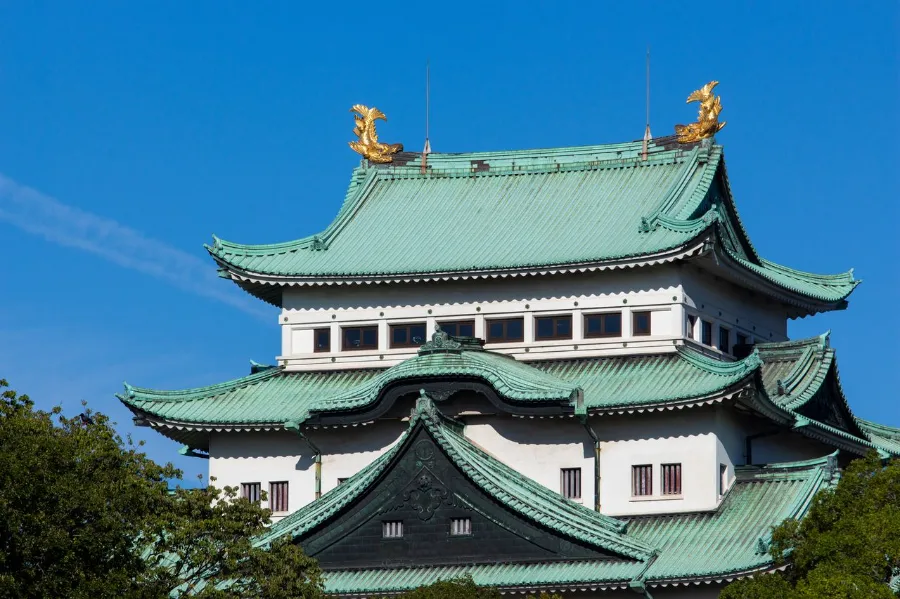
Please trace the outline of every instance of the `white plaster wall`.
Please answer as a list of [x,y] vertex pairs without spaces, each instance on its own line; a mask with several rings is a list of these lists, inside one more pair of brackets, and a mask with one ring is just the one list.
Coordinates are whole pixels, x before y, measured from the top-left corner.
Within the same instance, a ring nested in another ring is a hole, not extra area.
[[[272,515],[274,521],[294,511],[315,499],[315,469],[312,451],[304,441],[294,434],[281,431],[258,431],[260,432],[212,433],[210,439],[209,475],[216,478],[214,484],[220,487],[259,482],[263,490],[268,491],[270,482],[288,481],[289,485],[288,495],[289,511]],[[322,452],[322,493],[326,492],[336,487],[338,479],[351,476],[366,466],[396,442],[407,424],[397,421],[386,421],[364,426],[312,431],[308,435]]]
[[479,417],[467,417],[466,437],[481,448],[518,471],[555,492],[560,493],[560,470],[564,468],[581,468],[582,491],[580,500],[572,500],[593,509],[594,493],[594,473],[593,444],[581,424],[571,419],[514,419]]

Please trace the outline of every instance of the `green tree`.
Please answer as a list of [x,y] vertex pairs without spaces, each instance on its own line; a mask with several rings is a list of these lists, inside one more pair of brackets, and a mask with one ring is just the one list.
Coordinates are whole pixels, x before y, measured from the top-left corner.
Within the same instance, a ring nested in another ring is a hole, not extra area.
[[897,596],[888,585],[892,577],[900,573],[900,460],[895,459],[885,464],[874,451],[866,457],[852,462],[844,472],[838,484],[817,494],[807,515],[802,521],[788,520],[773,530],[770,552],[777,564],[788,566],[785,570],[735,582],[723,591],[721,599],[892,599]]
[[[477,586],[470,575],[456,579],[439,581],[399,595],[397,599],[500,599],[504,596],[496,589]],[[542,592],[538,596],[528,595],[525,599],[561,599],[559,595]]]
[[167,482],[182,476],[171,464],[157,465],[128,439],[122,440],[104,415],[88,411],[73,418],[65,417],[58,407],[48,411],[36,410],[28,397],[9,390],[5,379],[0,384],[0,599],[34,597],[74,598],[163,599],[175,590],[207,599],[235,599],[248,596],[276,599],[321,597],[321,574],[315,562],[294,545],[283,542],[269,549],[254,547],[250,539],[268,525],[270,512],[251,502],[237,498],[235,488],[180,489],[170,494]]

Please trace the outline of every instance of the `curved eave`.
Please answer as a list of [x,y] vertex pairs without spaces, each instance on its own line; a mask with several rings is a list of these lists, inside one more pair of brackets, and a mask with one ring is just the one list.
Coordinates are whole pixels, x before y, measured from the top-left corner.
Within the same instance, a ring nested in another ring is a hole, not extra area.
[[207,246],[209,252],[220,268],[223,278],[229,278],[247,292],[280,308],[282,288],[289,287],[344,285],[364,285],[388,283],[415,283],[433,281],[448,281],[482,279],[496,279],[629,269],[659,265],[687,259],[701,254],[704,246],[705,228],[684,244],[655,253],[591,261],[539,265],[508,268],[494,268],[448,271],[345,275],[306,275],[286,276],[249,271],[239,268],[216,254]]

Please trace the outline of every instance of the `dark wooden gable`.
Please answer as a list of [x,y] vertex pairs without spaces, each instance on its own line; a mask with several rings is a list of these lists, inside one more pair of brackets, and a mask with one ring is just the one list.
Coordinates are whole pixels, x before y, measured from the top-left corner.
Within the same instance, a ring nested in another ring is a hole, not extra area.
[[[473,484],[448,457],[423,426],[418,425],[382,476],[349,507],[298,540],[308,554],[317,559],[324,569],[366,568],[392,566],[443,565],[583,559],[620,559],[616,555],[604,552],[524,519]],[[452,519],[470,519],[471,535],[452,535]],[[402,538],[384,538],[385,522],[402,522]]]

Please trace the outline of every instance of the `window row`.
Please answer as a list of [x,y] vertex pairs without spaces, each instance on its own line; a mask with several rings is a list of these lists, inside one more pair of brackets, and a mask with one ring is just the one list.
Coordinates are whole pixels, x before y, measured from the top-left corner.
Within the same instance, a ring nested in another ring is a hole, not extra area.
[[[449,532],[450,536],[472,536],[472,523],[470,518],[451,518],[449,521]],[[402,538],[404,535],[404,522],[400,520],[382,521],[382,534],[383,538],[390,539]]]
[[[583,336],[587,338],[622,337],[622,312],[583,315]],[[524,342],[524,317],[510,318],[487,319],[485,323],[487,343]],[[572,315],[535,317],[535,341],[573,339]],[[345,351],[364,350],[377,350],[379,345],[377,325],[352,327],[342,327],[340,349]],[[389,348],[410,348],[422,346],[427,339],[425,322],[389,325]],[[461,321],[439,322],[442,330],[451,336],[474,337],[475,327],[474,319]],[[632,312],[632,336],[651,336],[651,313],[647,311]],[[328,352],[332,351],[331,328],[314,329],[314,352]]]
[[[739,332],[736,333],[734,346],[731,345],[731,329],[720,324],[718,327],[718,344],[715,346],[723,353],[735,354],[736,350],[739,351],[745,349],[743,346],[747,346],[750,340],[748,336]],[[713,323],[704,319],[700,319],[699,336],[700,343],[709,347],[714,347],[713,342]],[[698,317],[693,315],[688,315],[688,336],[693,338]]]
[[[662,496],[682,495],[682,465],[679,463],[661,464],[660,488]],[[632,465],[632,497],[652,496],[654,492],[654,484],[653,465]]]
[[[269,508],[273,512],[288,512],[288,482],[285,481],[269,482],[268,500]],[[241,496],[246,499],[252,502],[261,502],[262,486],[259,482],[241,483]]]

